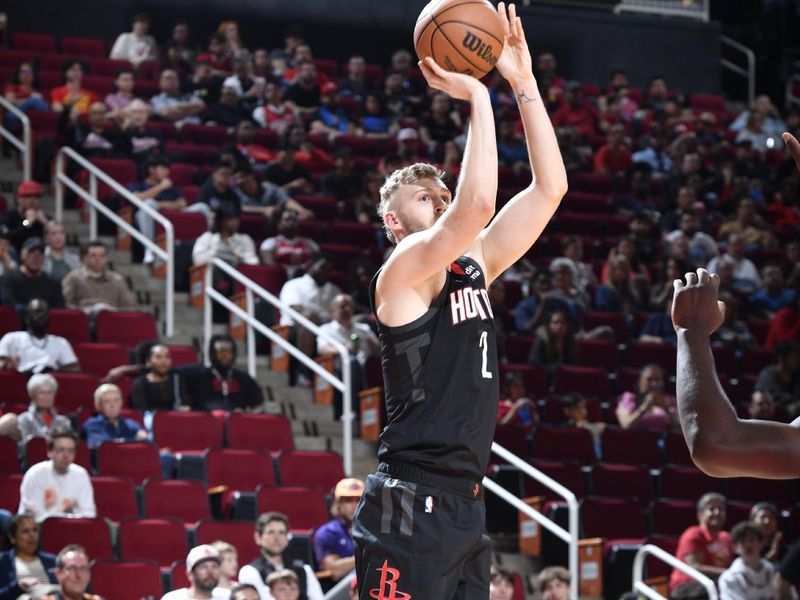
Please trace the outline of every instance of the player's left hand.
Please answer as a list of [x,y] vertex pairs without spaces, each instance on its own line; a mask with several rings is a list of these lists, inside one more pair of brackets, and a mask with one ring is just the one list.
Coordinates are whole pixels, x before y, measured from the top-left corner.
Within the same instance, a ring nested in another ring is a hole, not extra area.
[[498,60],[496,67],[502,76],[512,84],[522,80],[534,80],[531,55],[526,40],[521,20],[516,14],[516,9],[514,3],[507,5],[501,1],[498,5],[498,13],[504,28],[505,37],[504,48]]
[[687,273],[685,282],[680,279],[674,281],[674,288],[675,292],[672,308],[672,319],[676,332],[683,330],[697,332],[709,335],[723,324],[725,316],[725,303],[718,300],[719,278],[716,274],[712,275],[700,267],[696,272]]

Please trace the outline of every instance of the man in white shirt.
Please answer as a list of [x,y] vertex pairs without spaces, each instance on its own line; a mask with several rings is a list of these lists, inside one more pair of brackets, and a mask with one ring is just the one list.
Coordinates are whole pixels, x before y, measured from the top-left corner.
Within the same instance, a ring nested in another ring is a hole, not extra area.
[[33,299],[27,304],[26,311],[27,331],[16,331],[5,334],[0,341],[0,369],[13,370],[28,374],[39,373],[54,370],[76,372],[80,370],[78,360],[69,342],[63,337],[46,333],[49,322],[49,307],[46,301],[39,299]]
[[161,600],[229,600],[231,591],[217,587],[220,579],[220,571],[221,557],[218,551],[212,546],[203,544],[192,548],[186,558],[186,571],[190,584],[190,588],[182,588],[171,591],[164,595]]
[[148,34],[150,19],[148,15],[140,13],[134,16],[132,20],[132,31],[120,34],[114,44],[110,53],[110,58],[117,60],[126,60],[137,68],[143,61],[158,59],[157,44],[154,38]]
[[52,430],[48,439],[48,460],[33,465],[24,475],[20,490],[20,503],[18,513],[31,513],[39,524],[49,517],[77,517],[92,518],[96,516],[96,510],[92,485],[86,469],[74,463],[76,453],[77,441],[75,433],[71,429],[62,428]]
[[690,258],[694,264],[702,264],[706,263],[711,259],[718,256],[719,252],[716,241],[709,235],[700,230],[700,219],[696,212],[689,210],[684,210],[681,214],[679,222],[679,228],[667,234],[665,239],[668,243],[672,244],[684,234],[688,240],[690,251]]
[[706,267],[709,272],[713,274],[717,273],[719,261],[725,260],[733,266],[733,287],[737,292],[746,293],[752,293],[761,286],[761,279],[758,270],[752,261],[745,257],[746,248],[746,244],[744,239],[740,233],[731,233],[728,237],[728,245],[726,253],[711,260]]
[[735,559],[729,568],[721,574],[718,581],[720,596],[720,600],[760,600],[773,598],[773,577],[776,569],[771,562],[762,558],[760,554],[765,542],[763,530],[754,523],[746,521],[736,525],[731,532],[731,537],[735,550],[739,557]]

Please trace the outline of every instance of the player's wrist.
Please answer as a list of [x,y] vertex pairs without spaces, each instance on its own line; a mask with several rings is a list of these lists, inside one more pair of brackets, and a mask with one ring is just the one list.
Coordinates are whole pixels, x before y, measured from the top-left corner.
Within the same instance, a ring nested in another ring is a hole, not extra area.
[[534,95],[539,96],[537,81],[533,75],[529,73],[529,75],[517,77],[509,79],[509,83],[514,93],[518,95],[520,91],[525,91],[528,96]]

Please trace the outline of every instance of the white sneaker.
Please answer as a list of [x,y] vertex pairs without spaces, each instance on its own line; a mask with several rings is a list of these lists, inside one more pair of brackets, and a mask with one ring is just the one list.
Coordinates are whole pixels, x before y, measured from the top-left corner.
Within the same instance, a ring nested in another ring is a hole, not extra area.
[[144,254],[143,260],[143,264],[144,264],[148,265],[153,263],[155,258],[154,254],[150,248],[146,248]]

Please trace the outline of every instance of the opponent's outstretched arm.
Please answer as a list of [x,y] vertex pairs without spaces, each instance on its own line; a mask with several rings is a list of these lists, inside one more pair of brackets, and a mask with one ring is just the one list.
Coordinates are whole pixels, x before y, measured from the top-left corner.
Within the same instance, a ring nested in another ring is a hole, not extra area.
[[532,72],[532,61],[520,19],[513,4],[507,7],[501,2],[497,8],[506,33],[505,46],[496,68],[510,84],[516,97],[524,129],[533,177],[531,185],[513,198],[500,212],[481,235],[482,251],[487,271],[487,283],[493,280],[522,256],[538,238],[554,213],[567,190],[567,177],[555,134]]
[[765,421],[739,419],[725,394],[717,377],[709,337],[724,321],[725,304],[718,301],[719,277],[699,268],[696,273],[686,273],[686,281],[676,280],[672,316],[678,339],[677,360],[677,400],[682,429],[693,460],[698,467],[709,475],[717,477],[754,477],[774,479],[788,479],[800,476],[800,429],[792,425]]

